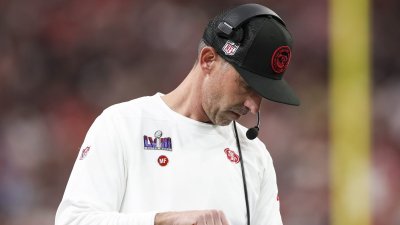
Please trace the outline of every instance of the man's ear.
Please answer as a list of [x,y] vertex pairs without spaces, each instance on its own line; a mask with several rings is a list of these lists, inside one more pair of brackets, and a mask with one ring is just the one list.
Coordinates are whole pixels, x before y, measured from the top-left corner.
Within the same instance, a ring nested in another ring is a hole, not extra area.
[[199,54],[199,62],[202,69],[204,71],[205,71],[207,75],[212,70],[214,66],[218,56],[215,50],[211,47],[207,46],[202,49]]

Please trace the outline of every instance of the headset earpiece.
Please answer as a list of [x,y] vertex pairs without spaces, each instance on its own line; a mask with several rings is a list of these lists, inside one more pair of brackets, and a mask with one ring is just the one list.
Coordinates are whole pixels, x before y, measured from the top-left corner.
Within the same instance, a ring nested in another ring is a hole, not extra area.
[[230,25],[223,21],[218,24],[218,30],[217,32],[218,36],[226,38],[228,38],[232,35],[233,31],[232,27]]
[[240,43],[243,39],[244,34],[243,30],[244,29],[240,27],[234,30],[226,23],[225,22],[221,22],[218,26],[218,30],[217,32],[218,36],[228,39],[236,43]]

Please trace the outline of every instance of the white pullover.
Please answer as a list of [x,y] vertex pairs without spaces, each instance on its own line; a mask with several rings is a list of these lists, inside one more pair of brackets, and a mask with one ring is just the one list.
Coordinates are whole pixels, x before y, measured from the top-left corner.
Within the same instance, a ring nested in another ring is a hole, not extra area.
[[[229,126],[218,126],[195,121],[171,110],[163,101],[160,94],[148,97],[144,97],[109,107],[98,117],[89,129],[72,171],[62,200],[56,214],[56,225],[154,225],[155,214],[159,212],[174,211],[217,209],[223,211],[231,225],[246,225],[246,209],[241,171],[232,122]],[[251,225],[282,225],[275,172],[272,160],[263,143],[258,139],[250,141],[245,136],[246,128],[238,124],[238,130],[243,157],[249,198],[251,221]]]

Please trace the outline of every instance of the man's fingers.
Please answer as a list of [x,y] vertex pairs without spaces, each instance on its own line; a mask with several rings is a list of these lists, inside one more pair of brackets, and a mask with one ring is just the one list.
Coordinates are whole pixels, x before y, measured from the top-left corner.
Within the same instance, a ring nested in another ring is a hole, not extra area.
[[200,225],[230,225],[223,211],[217,210],[196,210],[194,211],[189,211],[171,212],[157,213],[155,220],[155,225],[168,225],[172,224],[179,225],[193,225],[191,224]]
[[215,225],[214,220],[214,213],[213,211],[215,210],[210,210],[212,211],[207,211],[204,216],[206,224],[209,225]]
[[225,212],[219,211],[220,221],[221,221],[221,225],[229,225],[229,223],[224,213]]
[[217,210],[211,210],[211,211],[210,213],[213,219],[213,225],[222,225],[220,224],[220,220],[219,211]]
[[208,225],[229,225],[228,221],[227,220],[223,211],[219,210],[210,210],[208,214],[210,216],[206,216],[209,218],[206,220],[207,224]]
[[196,225],[207,225],[206,216],[204,214],[200,214],[202,215],[199,215],[197,219],[196,218],[197,222]]

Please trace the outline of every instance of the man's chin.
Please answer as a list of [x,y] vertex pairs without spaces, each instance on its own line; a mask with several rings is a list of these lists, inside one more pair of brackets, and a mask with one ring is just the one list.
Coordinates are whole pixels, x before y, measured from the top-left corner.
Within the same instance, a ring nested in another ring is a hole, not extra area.
[[216,121],[215,125],[222,126],[226,126],[230,124],[232,124],[230,123],[234,120],[225,118],[224,119],[217,121]]
[[228,112],[224,114],[219,117],[217,117],[215,122],[214,123],[215,125],[222,126],[226,126],[230,124],[231,124],[231,122],[240,118],[240,115],[236,113],[229,111]]
[[225,121],[222,123],[216,124],[220,126],[225,126],[229,125],[232,121]]

